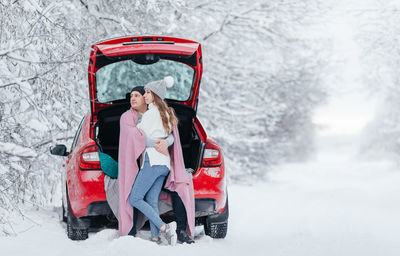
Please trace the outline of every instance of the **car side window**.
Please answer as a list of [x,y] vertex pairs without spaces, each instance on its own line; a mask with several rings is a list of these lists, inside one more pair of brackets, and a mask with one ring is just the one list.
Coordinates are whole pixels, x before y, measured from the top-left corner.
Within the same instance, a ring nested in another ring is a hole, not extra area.
[[85,118],[86,117],[83,117],[80,123],[74,138],[71,146],[71,150],[70,150],[71,152],[76,145],[78,140],[78,139],[80,136],[82,128],[83,122]]

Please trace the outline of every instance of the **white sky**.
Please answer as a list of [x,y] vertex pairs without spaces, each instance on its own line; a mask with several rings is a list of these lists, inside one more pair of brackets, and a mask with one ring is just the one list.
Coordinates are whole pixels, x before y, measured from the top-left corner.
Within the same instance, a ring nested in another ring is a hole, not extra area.
[[[313,119],[314,123],[320,127],[318,133],[321,135],[346,135],[359,133],[362,129],[373,117],[377,99],[372,97],[367,87],[362,84],[362,72],[359,60],[360,49],[354,40],[356,30],[355,19],[351,11],[342,10],[337,12],[330,20],[331,23],[326,26],[333,39],[333,67],[328,69],[329,76],[325,78],[326,85],[329,89],[329,98],[327,104],[316,110]],[[367,7],[365,6],[357,6],[357,9]]]

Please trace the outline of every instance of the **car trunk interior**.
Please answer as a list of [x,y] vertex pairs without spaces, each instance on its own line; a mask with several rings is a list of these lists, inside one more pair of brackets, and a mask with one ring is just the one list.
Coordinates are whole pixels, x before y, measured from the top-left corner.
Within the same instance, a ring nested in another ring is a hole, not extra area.
[[[95,131],[96,141],[104,153],[108,154],[118,162],[118,152],[120,128],[120,116],[131,107],[129,102],[123,102],[121,103],[117,103],[99,110],[97,117],[98,121],[95,126]],[[176,114],[179,120],[178,127],[185,165],[185,168],[191,168],[196,171],[200,164],[200,158],[203,146],[203,144],[192,122],[196,112],[190,107],[174,102],[168,102],[169,106],[174,108]]]

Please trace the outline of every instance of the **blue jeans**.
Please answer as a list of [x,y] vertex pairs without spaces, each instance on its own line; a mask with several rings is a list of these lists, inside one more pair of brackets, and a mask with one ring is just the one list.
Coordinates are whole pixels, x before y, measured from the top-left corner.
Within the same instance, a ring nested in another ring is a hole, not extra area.
[[157,238],[159,235],[159,228],[165,224],[161,219],[159,215],[158,202],[161,190],[165,177],[168,175],[169,171],[168,167],[164,165],[156,165],[150,166],[149,158],[146,153],[143,167],[138,174],[132,187],[129,197],[129,202],[131,206],[136,208],[142,212],[150,221],[151,235],[152,238]]

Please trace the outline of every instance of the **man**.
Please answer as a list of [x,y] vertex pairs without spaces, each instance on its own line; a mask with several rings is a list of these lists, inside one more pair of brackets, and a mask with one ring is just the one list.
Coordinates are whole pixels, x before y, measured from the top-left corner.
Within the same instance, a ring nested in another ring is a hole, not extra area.
[[[190,244],[195,242],[191,239],[186,230],[187,224],[187,219],[186,210],[184,205],[178,193],[174,192],[168,191],[171,195],[172,203],[173,210],[175,215],[177,224],[177,228],[176,232],[178,241],[182,243],[186,243]],[[130,96],[130,100],[131,108],[138,112],[138,118],[136,124],[140,123],[143,113],[147,111],[147,106],[144,100],[143,96],[145,92],[143,86],[137,86],[132,89]],[[146,138],[146,146],[153,146],[159,152],[164,154],[168,154],[168,147],[174,143],[174,138],[171,134],[167,139],[163,140],[158,140],[156,141]],[[128,235],[136,235],[136,222],[135,217],[139,215],[136,214],[137,209],[134,209],[135,212],[133,221],[134,225]],[[110,205],[114,203],[115,202],[110,202]],[[107,194],[107,187],[106,192]]]

